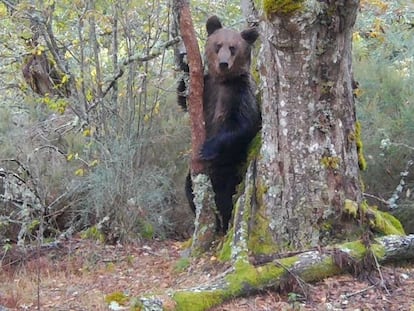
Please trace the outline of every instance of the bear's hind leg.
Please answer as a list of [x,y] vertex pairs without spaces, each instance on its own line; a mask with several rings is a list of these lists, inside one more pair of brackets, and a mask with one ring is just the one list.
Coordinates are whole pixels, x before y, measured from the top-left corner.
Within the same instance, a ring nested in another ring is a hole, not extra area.
[[217,232],[221,232],[226,233],[229,227],[229,224],[232,216],[233,206],[233,199],[239,179],[235,177],[237,175],[232,170],[222,169],[219,175],[212,178],[213,189],[215,193],[215,202],[220,215],[220,218],[217,219]]
[[185,191],[186,197],[188,201],[190,207],[194,213],[195,215],[196,211],[196,208],[194,202],[194,197],[192,185],[191,174],[192,173],[188,172],[185,183]]

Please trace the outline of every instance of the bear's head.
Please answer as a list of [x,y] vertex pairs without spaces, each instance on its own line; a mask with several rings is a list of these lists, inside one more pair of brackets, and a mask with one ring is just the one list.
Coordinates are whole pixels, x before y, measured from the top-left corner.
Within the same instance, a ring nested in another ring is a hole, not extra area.
[[255,42],[259,35],[255,28],[246,29],[241,32],[238,32],[234,30],[223,28],[221,23],[217,16],[212,16],[207,21],[206,25],[208,36],[205,49],[206,59],[208,66],[208,71],[210,75],[223,80],[230,79],[249,73],[250,71],[251,45]]

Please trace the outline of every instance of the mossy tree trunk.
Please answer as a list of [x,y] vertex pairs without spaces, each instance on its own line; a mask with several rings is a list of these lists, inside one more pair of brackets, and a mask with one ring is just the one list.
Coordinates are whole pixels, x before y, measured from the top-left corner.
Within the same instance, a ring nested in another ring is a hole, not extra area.
[[[251,245],[261,245],[257,252],[279,251],[283,249],[303,249],[326,243],[338,237],[347,238],[356,221],[344,212],[346,204],[356,207],[361,203],[362,195],[359,172],[358,146],[360,147],[354,100],[351,57],[352,32],[357,13],[359,1],[279,1],[264,0],[262,7],[264,18],[260,23],[262,43],[259,59],[259,68],[261,77],[263,126],[262,131],[262,145],[257,163],[255,184],[257,205],[260,211],[253,211],[255,216],[250,224]],[[255,231],[268,234],[258,236]]]

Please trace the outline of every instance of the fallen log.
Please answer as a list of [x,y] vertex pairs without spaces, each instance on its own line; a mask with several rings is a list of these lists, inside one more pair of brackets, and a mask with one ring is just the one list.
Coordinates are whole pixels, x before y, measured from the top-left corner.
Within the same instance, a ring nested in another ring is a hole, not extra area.
[[[222,303],[226,300],[236,297],[249,295],[269,288],[282,290],[291,286],[293,282],[314,282],[319,281],[327,277],[337,275],[349,271],[349,266],[361,264],[368,252],[372,253],[376,260],[380,264],[405,260],[410,260],[414,258],[414,235],[402,236],[393,235],[375,239],[368,249],[362,241],[347,242],[330,248],[308,251],[289,257],[277,259],[267,263],[256,266],[244,260],[237,260],[233,266],[220,275],[213,279],[207,284],[203,284],[193,288],[173,290],[160,295],[148,295],[139,298],[142,310],[182,310],[203,311]],[[342,262],[338,264],[338,258],[341,258]]]

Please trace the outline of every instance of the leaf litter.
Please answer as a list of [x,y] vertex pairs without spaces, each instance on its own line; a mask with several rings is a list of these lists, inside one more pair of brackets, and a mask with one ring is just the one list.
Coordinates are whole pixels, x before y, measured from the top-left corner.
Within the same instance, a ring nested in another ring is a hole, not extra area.
[[[208,282],[211,278],[225,271],[228,265],[220,262],[210,254],[201,258],[190,260],[177,270],[177,263],[181,262],[182,242],[170,240],[145,242],[134,245],[107,245],[93,241],[73,238],[65,242],[61,249],[53,249],[13,264],[3,264],[0,270],[0,310],[57,310],[61,311],[78,310],[82,311],[124,310],[130,310],[131,304],[134,298],[149,293],[160,293],[170,290],[192,287]],[[414,263],[395,266],[389,265],[381,267],[382,278],[376,277],[369,280],[360,280],[348,274],[328,278],[315,284],[310,284],[308,293],[303,293],[300,286],[287,293],[267,290],[252,296],[232,299],[210,310],[215,311],[254,311],[297,310],[337,310],[414,311]],[[106,297],[116,296],[124,297],[121,301],[107,302]]]

